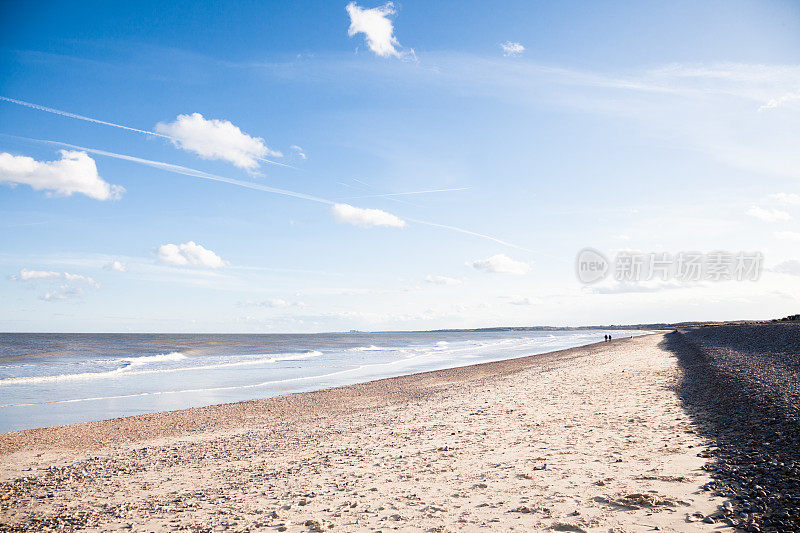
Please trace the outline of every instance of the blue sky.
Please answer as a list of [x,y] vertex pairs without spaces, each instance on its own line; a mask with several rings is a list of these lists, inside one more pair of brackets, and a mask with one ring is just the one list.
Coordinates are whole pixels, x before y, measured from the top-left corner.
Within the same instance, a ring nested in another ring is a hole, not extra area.
[[[0,107],[0,331],[190,331],[257,332],[405,329],[545,324],[566,325],[775,317],[796,312],[800,294],[799,229],[800,7],[790,2],[454,3],[302,3],[227,2],[9,3],[0,6],[0,96],[49,108],[42,110],[3,99]],[[760,251],[766,268],[758,281],[581,285],[575,277],[575,254],[588,245],[604,252]],[[308,195],[311,199],[276,193],[275,189]]]

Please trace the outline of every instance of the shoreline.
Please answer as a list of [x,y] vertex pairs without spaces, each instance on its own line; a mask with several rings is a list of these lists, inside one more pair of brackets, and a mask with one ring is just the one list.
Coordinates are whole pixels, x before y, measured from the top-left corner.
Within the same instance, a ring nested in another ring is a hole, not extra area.
[[701,520],[716,512],[724,500],[700,488],[711,480],[697,452],[709,444],[675,393],[680,370],[674,356],[662,348],[663,332],[527,357],[409,375],[309,393],[0,435],[0,525],[15,530],[62,528],[69,530],[223,531],[420,530],[551,529],[561,531],[653,530],[694,531],[719,527]]
[[[281,412],[282,406],[293,403],[292,397],[312,396],[307,401],[318,401],[313,395],[318,393],[329,394],[361,386],[364,390],[354,394],[385,394],[386,390],[398,387],[405,380],[417,384],[438,379],[447,375],[457,375],[463,371],[468,372],[460,379],[471,379],[470,371],[499,372],[518,371],[538,363],[541,358],[556,358],[568,356],[572,351],[609,343],[601,341],[570,348],[537,354],[400,375],[351,384],[253,399],[213,404],[205,406],[155,412],[83,422],[4,432],[0,432],[0,456],[26,445],[24,442],[37,445],[52,446],[57,442],[68,448],[83,447],[89,449],[120,442],[180,435],[229,427],[248,421],[252,411],[263,410]],[[70,433],[74,430],[96,431],[115,436],[113,442],[106,439],[95,442],[88,441],[72,444],[73,439],[65,438],[65,433]],[[178,426],[172,431],[162,425],[168,419]],[[626,337],[609,341],[613,343],[623,341]],[[226,415],[226,419],[216,416],[222,412]],[[642,336],[662,334],[656,331]],[[200,422],[208,425],[199,426]]]
[[[345,386],[404,375],[477,364],[579,347],[603,339],[604,331],[579,332],[462,334],[356,335],[315,336],[302,335],[293,340],[279,334],[275,339],[238,336],[228,339],[212,336],[122,338],[47,336],[40,340],[18,337],[9,338],[11,358],[4,358],[4,378],[0,380],[1,405],[0,434],[21,431],[268,398]],[[108,355],[97,359],[86,356],[80,347],[90,351],[108,346]],[[648,333],[640,330],[619,330],[614,336],[627,337]],[[52,352],[39,357],[37,345],[52,343]]]

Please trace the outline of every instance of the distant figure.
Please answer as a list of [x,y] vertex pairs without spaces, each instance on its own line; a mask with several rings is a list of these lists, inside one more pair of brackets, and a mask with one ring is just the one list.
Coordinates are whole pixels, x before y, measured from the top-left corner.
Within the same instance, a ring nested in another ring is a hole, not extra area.
[[609,342],[612,338],[612,337],[609,333],[608,338]]
[[609,336],[607,335],[608,334],[604,335],[604,341],[608,341],[609,340]]

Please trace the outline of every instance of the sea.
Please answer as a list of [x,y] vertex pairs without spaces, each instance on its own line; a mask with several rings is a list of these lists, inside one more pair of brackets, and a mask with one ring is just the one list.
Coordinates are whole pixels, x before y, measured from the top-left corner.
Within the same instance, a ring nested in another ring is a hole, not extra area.
[[401,375],[539,354],[601,341],[606,333],[616,338],[645,334],[642,330],[597,330],[516,331],[496,330],[407,332],[294,334],[88,334],[0,333],[0,432],[46,427],[269,397],[329,388]]

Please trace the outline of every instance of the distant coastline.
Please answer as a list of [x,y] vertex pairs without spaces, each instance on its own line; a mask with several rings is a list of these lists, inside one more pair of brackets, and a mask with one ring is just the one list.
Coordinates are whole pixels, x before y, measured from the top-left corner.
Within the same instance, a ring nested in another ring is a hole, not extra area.
[[611,330],[666,330],[680,328],[748,324],[761,324],[779,321],[794,320],[788,317],[780,319],[746,320],[730,321],[695,321],[623,324],[570,326],[550,326],[546,325],[532,326],[493,326],[477,328],[450,328],[399,330],[347,330],[323,331],[307,333],[303,332],[269,332],[247,333],[225,332],[149,332],[143,331],[131,332],[109,331],[90,332],[86,331],[77,332],[63,331],[10,331],[0,332],[0,335],[9,334],[29,334],[100,335],[104,334],[113,335],[318,335],[341,334],[392,334],[415,333],[448,333],[471,332],[493,332],[558,331]]

